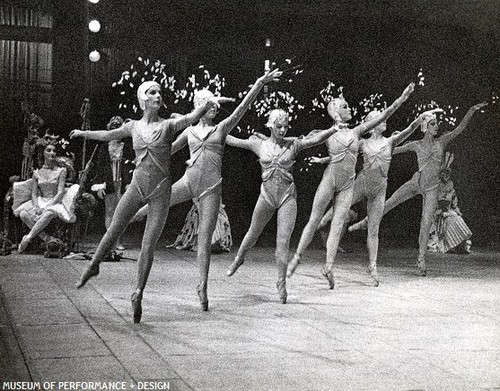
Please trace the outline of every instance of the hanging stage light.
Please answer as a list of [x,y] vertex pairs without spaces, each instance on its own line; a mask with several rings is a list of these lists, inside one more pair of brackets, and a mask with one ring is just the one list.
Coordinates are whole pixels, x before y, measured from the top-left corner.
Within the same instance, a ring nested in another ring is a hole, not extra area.
[[96,4],[100,1],[98,0],[87,0],[90,2],[94,4]]
[[90,61],[94,62],[98,62],[100,60],[101,56],[99,52],[100,51],[94,50],[93,51],[89,53],[89,57]]
[[96,33],[100,31],[101,27],[101,25],[99,21],[94,19],[89,22],[88,27],[91,32]]

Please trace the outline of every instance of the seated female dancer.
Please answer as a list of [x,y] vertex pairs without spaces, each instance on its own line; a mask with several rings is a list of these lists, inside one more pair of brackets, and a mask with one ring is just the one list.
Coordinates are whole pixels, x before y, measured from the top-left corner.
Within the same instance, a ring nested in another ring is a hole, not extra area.
[[[199,204],[199,218],[197,260],[199,265],[199,275],[200,281],[197,287],[197,291],[202,310],[207,312],[208,306],[207,286],[211,252],[211,239],[217,220],[221,199],[221,186],[222,178],[221,174],[223,151],[227,136],[237,124],[254,101],[264,85],[272,81],[278,81],[282,73],[279,69],[274,69],[259,78],[231,115],[216,125],[213,120],[217,113],[216,108],[211,109],[204,115],[196,126],[189,127],[182,132],[172,145],[172,153],[176,152],[188,143],[190,151],[190,156],[184,176],[173,184],[170,206],[193,199],[197,199]],[[200,90],[194,96],[194,106],[198,107],[204,103],[206,99],[213,98],[213,94],[207,90]],[[142,209],[133,219],[138,220],[147,211],[147,207]]]
[[334,288],[333,266],[339,243],[342,227],[347,217],[352,199],[356,163],[360,140],[361,136],[391,116],[407,99],[414,89],[414,83],[410,83],[400,97],[377,117],[351,129],[345,123],[351,119],[351,113],[348,103],[342,98],[337,98],[331,101],[327,107],[328,112],[338,130],[326,142],[330,158],[330,162],[324,173],[315,195],[310,218],[303,231],[296,252],[288,266],[287,274],[291,276],[300,262],[301,256],[311,241],[318,225],[329,203],[333,198],[333,216],[327,243],[326,264],[321,273],[329,280],[330,289]]
[[271,136],[268,140],[253,136],[245,140],[229,136],[227,140],[228,145],[244,148],[252,151],[258,156],[262,169],[262,178],[261,191],[254,210],[250,227],[242,242],[237,254],[227,273],[229,277],[243,264],[246,253],[254,246],[263,230],[276,211],[278,211],[277,224],[277,234],[275,255],[278,271],[277,287],[281,303],[285,304],[287,299],[286,282],[286,269],[288,260],[289,242],[295,223],[297,211],[297,199],[292,170],[296,155],[302,150],[322,143],[336,131],[335,127],[322,131],[314,131],[304,137],[285,138],[288,128],[288,114],[279,108],[270,112],[266,126],[271,129]]
[[450,251],[462,253],[470,253],[471,241],[472,232],[463,219],[462,214],[458,206],[458,200],[451,176],[451,170],[448,166],[441,169],[440,177],[441,181],[438,190],[438,206],[433,224],[434,230],[431,227],[431,233],[428,246],[429,251],[434,251],[442,253],[446,253]]
[[[375,286],[379,286],[379,279],[377,271],[378,239],[378,233],[383,211],[387,185],[387,177],[394,148],[412,134],[421,124],[426,118],[441,110],[435,109],[420,114],[407,128],[400,132],[394,132],[389,138],[382,135],[386,128],[386,121],[383,122],[372,129],[370,138],[361,140],[360,147],[363,153],[363,157],[364,163],[363,168],[356,178],[354,185],[353,195],[351,205],[354,205],[359,202],[364,198],[367,198],[368,226],[367,244],[369,259],[368,271],[375,282]],[[381,114],[379,110],[373,110],[366,116],[365,121],[369,121],[375,118]],[[325,218],[323,217],[321,224]]]
[[[425,276],[426,272],[425,256],[428,242],[430,229],[438,203],[438,190],[440,179],[441,164],[445,149],[449,143],[465,130],[474,113],[488,103],[482,103],[472,106],[468,111],[457,128],[450,132],[438,137],[438,123],[435,115],[427,117],[420,127],[424,133],[424,138],[417,141],[411,141],[400,147],[395,148],[394,154],[410,151],[416,152],[419,169],[410,180],[401,186],[384,204],[383,216],[398,205],[418,194],[423,195],[423,203],[419,237],[419,251],[417,265],[420,275]],[[349,227],[349,231],[366,228],[369,219],[366,218]]]
[[21,242],[18,249],[18,253],[23,253],[29,244],[37,235],[47,243],[51,238],[44,230],[53,219],[58,218],[68,223],[74,222],[76,218],[73,210],[67,208],[62,202],[65,191],[65,186],[67,173],[66,168],[58,166],[56,160],[56,146],[52,144],[47,144],[43,150],[44,165],[33,173],[33,179],[31,195],[31,200],[24,203],[17,208],[14,212],[14,216],[19,216],[24,223],[30,228],[30,232],[22,238]]
[[142,315],[142,297],[153,261],[153,252],[164,226],[168,213],[168,201],[171,193],[170,160],[171,147],[174,134],[184,129],[191,124],[197,122],[205,112],[229,98],[214,98],[208,99],[191,113],[175,119],[164,119],[159,116],[158,111],[164,105],[159,84],[153,81],[147,81],[140,85],[137,92],[137,96],[143,115],[141,119],[129,122],[114,130],[92,131],[73,130],[70,134],[70,138],[81,137],[101,141],[107,141],[129,137],[133,138],[133,145],[136,155],[135,161],[136,165],[133,175],[132,182],[118,202],[112,221],[106,233],[101,240],[93,257],[91,264],[83,274],[77,288],[83,287],[88,280],[99,273],[99,265],[115,244],[117,240],[123,233],[132,217],[146,202],[149,206],[148,217],[143,237],[138,266],[138,279],[136,289],[131,298],[134,323],[139,323]]

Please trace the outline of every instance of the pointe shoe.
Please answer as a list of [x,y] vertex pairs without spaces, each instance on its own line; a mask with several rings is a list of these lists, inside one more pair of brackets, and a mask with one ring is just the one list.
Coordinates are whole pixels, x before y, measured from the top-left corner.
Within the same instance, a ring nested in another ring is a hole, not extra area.
[[131,300],[133,315],[133,322],[136,324],[140,323],[142,315],[142,293],[134,292],[131,296]]
[[244,262],[244,259],[242,258],[235,257],[234,261],[232,262],[227,271],[227,276],[232,276]]
[[24,235],[18,247],[18,253],[20,254],[25,252],[30,241],[28,235]]
[[197,291],[202,311],[208,311],[208,304],[207,287],[206,283],[200,283],[197,287]]
[[285,278],[279,278],[277,282],[276,286],[278,290],[279,297],[282,304],[286,304],[287,300],[286,280]]
[[364,219],[348,227],[348,231],[351,232],[355,231],[356,230],[365,230],[367,229],[368,221],[365,217]]
[[425,277],[426,275],[426,268],[425,259],[423,256],[419,256],[417,262],[418,271],[420,276]]
[[327,278],[327,279],[329,283],[330,289],[334,289],[335,284],[333,272],[333,266],[328,267],[326,266],[322,268],[321,272],[324,277]]
[[287,278],[290,278],[294,273],[300,263],[300,258],[296,253],[288,264],[287,269]]
[[379,278],[376,265],[372,266],[373,265],[369,265],[367,269],[367,271],[375,282],[375,287],[378,287],[379,285]]
[[79,282],[77,285],[77,289],[79,289],[83,287],[89,279],[98,275],[99,273],[99,264],[91,264],[84,273],[83,273]]

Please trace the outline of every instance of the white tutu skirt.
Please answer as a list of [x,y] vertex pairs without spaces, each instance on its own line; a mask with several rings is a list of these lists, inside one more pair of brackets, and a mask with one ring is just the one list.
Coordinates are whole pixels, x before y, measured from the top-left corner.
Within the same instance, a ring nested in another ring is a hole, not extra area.
[[[75,184],[65,190],[65,193],[61,202],[55,205],[47,206],[51,198],[38,197],[38,206],[45,211],[52,211],[57,214],[58,218],[67,223],[74,223],[76,220],[76,216],[74,210],[75,202],[75,198],[78,192],[79,186]],[[35,222],[40,216],[35,213],[35,208],[33,202],[30,200],[23,203],[13,211],[14,215],[18,217],[22,211],[27,211]]]

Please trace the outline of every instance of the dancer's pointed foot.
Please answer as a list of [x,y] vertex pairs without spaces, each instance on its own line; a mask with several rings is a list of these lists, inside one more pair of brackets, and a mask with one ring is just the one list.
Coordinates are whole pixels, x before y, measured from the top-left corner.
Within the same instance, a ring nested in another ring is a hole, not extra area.
[[137,292],[136,290],[131,296],[131,300],[133,315],[133,322],[137,324],[138,323],[140,323],[142,315],[142,292]]
[[197,291],[202,311],[208,311],[208,303],[207,286],[206,282],[204,283],[200,283],[197,287]]
[[375,282],[375,287],[378,287],[379,285],[379,278],[376,265],[369,265],[367,269],[367,271]]
[[287,278],[290,278],[294,273],[300,263],[300,257],[296,252],[293,257],[289,263],[288,262],[287,271]]
[[91,264],[82,275],[80,280],[78,284],[77,285],[77,289],[79,289],[83,287],[87,282],[90,278],[97,276],[99,273],[99,264]]
[[330,289],[334,289],[335,284],[333,270],[333,266],[326,266],[322,268],[321,272],[324,277],[327,278],[327,279],[329,283]]
[[418,261],[417,259],[417,264],[419,275],[425,277],[426,275],[427,270],[426,269],[425,259],[423,256],[419,256]]
[[25,252],[30,241],[30,239],[28,235],[24,235],[18,247],[18,253],[20,254]]
[[244,262],[244,258],[235,257],[234,261],[232,262],[227,271],[227,276],[232,276]]
[[348,227],[348,231],[351,232],[357,230],[366,230],[368,225],[368,221],[367,218],[364,218],[364,219]]
[[287,300],[286,280],[286,279],[282,277],[280,278],[279,278],[276,285],[278,292],[280,300],[280,301],[282,304],[286,304]]

